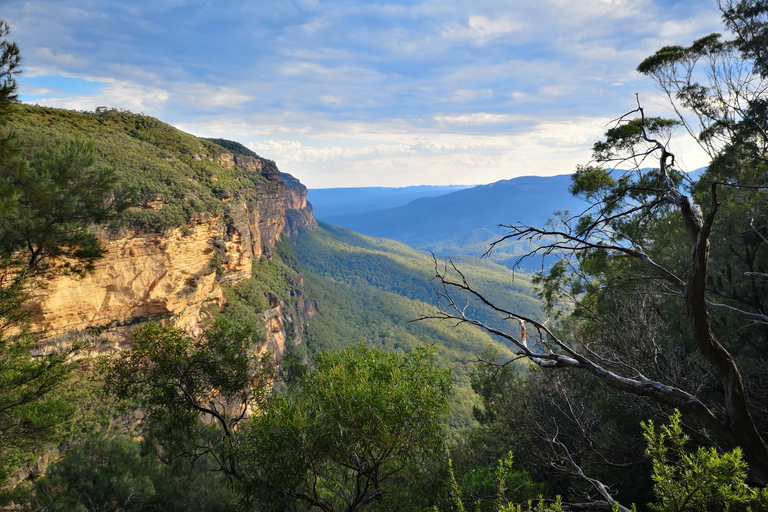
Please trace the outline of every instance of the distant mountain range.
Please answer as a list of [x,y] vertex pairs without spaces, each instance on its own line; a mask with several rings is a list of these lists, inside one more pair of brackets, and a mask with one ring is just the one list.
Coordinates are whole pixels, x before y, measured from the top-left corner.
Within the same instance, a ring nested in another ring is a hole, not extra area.
[[404,205],[418,198],[437,196],[463,189],[470,188],[470,185],[459,185],[435,186],[421,185],[395,188],[385,187],[363,187],[312,189],[308,190],[308,200],[313,206],[315,217],[321,219],[332,218],[338,216],[352,215],[373,210],[386,209]]
[[[401,201],[405,195],[395,196],[397,189],[389,189],[392,195],[388,195],[387,189],[378,189],[376,199],[364,209],[363,197],[358,195],[360,189],[339,189],[309,190],[308,197],[314,207],[317,218],[330,224],[342,226],[366,235],[397,240],[418,249],[431,251],[440,256],[460,254],[481,255],[488,249],[489,244],[506,234],[499,224],[523,223],[542,227],[557,211],[569,211],[572,215],[582,211],[588,206],[584,201],[571,195],[568,189],[571,182],[570,174],[550,177],[525,176],[460,190],[440,192],[438,186],[428,190],[432,197],[420,197],[402,205],[390,205],[386,208],[378,208],[389,197],[399,197]],[[491,260],[511,267],[530,248],[527,243],[510,242],[494,251]],[[532,269],[541,268],[541,260],[531,260],[523,263],[522,267]],[[344,214],[344,205],[356,200],[358,210]],[[330,214],[335,211],[343,213]]]

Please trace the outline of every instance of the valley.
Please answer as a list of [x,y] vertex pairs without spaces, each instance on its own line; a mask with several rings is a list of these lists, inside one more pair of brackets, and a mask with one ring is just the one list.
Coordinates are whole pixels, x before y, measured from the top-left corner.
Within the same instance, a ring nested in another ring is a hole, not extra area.
[[[669,5],[616,2],[523,5],[293,2],[265,6],[237,3],[69,3],[11,0],[0,19],[0,511],[5,512],[572,512],[754,512],[768,509],[768,61],[762,51],[768,36],[768,3],[747,0],[717,2],[715,10],[684,1]],[[10,32],[24,38],[26,61]],[[650,11],[658,23],[635,23]],[[630,68],[650,47],[660,49]]]
[[[309,192],[310,198],[317,197],[319,202],[319,220],[344,227],[367,235],[397,240],[417,249],[445,257],[463,254],[479,257],[487,252],[491,244],[508,233],[501,224],[521,224],[540,226],[562,215],[568,217],[577,216],[588,207],[588,203],[568,192],[571,181],[570,174],[551,177],[521,177],[453,191],[443,189],[433,190],[431,194],[414,197],[406,204],[387,203],[383,199],[397,196],[399,189],[389,189],[387,196],[382,188],[380,198],[365,205],[357,189],[321,189]],[[534,247],[526,241],[509,240],[495,247],[487,258],[501,265],[530,272],[542,270],[541,258],[520,259]],[[346,213],[342,205],[354,200],[359,202],[353,211]],[[543,265],[547,268],[557,260],[550,256]]]

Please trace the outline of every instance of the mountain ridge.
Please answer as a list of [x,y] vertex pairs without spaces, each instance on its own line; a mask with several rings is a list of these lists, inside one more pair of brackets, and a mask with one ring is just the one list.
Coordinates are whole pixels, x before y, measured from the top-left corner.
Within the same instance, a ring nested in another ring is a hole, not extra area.
[[[486,252],[491,243],[503,237],[505,232],[499,225],[519,223],[530,225],[542,225],[558,211],[580,212],[587,208],[588,203],[570,193],[571,174],[564,174],[550,177],[524,176],[459,190],[436,196],[418,198],[404,205],[348,215],[318,216],[319,220],[344,227],[369,236],[393,239],[423,251],[430,251],[439,256],[449,256],[463,253],[478,257]],[[490,258],[509,267],[514,267],[521,256],[532,248],[527,242],[509,241],[496,248]],[[523,261],[523,268],[534,270],[541,267],[541,261]]]
[[[119,183],[129,194],[131,206],[106,226],[93,227],[108,255],[95,262],[93,271],[82,278],[60,274],[34,293],[32,330],[48,343],[67,343],[73,338],[89,339],[98,352],[129,346],[134,325],[152,319],[171,322],[192,334],[200,333],[213,312],[224,309],[226,287],[250,279],[259,260],[272,258],[282,234],[315,226],[310,205],[306,201],[306,188],[293,176],[280,174],[275,163],[246,150],[239,143],[223,140],[209,141],[184,132],[154,118],[113,109],[99,109],[95,112],[80,112],[19,104],[14,109],[10,125],[16,131],[21,153],[32,158],[42,148],[55,147],[60,141],[78,138],[93,148],[95,165],[115,167]],[[287,316],[302,317],[301,311],[290,312],[277,300],[261,313],[268,333],[266,342],[278,356],[292,333],[286,333]],[[297,289],[294,294],[300,298],[303,291]]]

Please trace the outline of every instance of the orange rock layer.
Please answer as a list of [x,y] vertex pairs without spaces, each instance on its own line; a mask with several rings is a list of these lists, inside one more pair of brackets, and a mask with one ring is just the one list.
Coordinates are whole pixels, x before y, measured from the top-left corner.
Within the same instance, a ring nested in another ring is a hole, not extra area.
[[[202,220],[162,233],[134,232],[120,238],[103,236],[108,255],[96,263],[95,270],[83,278],[64,276],[52,280],[36,299],[33,329],[54,344],[84,337],[93,339],[100,351],[116,348],[130,342],[130,332],[134,324],[153,318],[169,321],[193,334],[199,333],[207,316],[206,311],[218,310],[224,301],[220,283],[224,281],[234,282],[250,277],[253,261],[271,250],[286,226],[286,202],[290,205],[310,228],[315,225],[303,185],[292,183],[289,193],[282,180],[275,180],[277,193],[271,196],[234,200],[227,203],[223,217]],[[263,315],[268,333],[268,349],[278,354],[284,350],[286,338],[280,305],[276,304]]]

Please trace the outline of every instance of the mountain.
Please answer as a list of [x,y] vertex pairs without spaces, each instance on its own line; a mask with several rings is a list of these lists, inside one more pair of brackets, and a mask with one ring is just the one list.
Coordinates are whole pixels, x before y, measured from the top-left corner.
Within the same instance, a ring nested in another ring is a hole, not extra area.
[[434,186],[421,185],[395,188],[383,187],[355,187],[343,188],[309,189],[308,194],[308,199],[313,206],[316,217],[323,219],[341,215],[353,215],[374,210],[397,207],[422,197],[429,197],[442,195],[469,187],[462,185]]
[[[279,171],[277,165],[233,141],[197,138],[150,117],[113,110],[101,110],[92,113],[19,105],[14,112],[10,124],[17,134],[22,152],[31,159],[43,148],[55,147],[58,141],[79,138],[92,146],[96,165],[116,168],[122,190],[129,194],[131,206],[109,224],[95,228],[107,254],[85,278],[60,274],[34,293],[32,329],[46,344],[65,344],[75,339],[88,340],[96,353],[131,348],[133,328],[149,320],[175,324],[192,334],[199,333],[214,314],[223,314],[236,321],[261,323],[266,333],[256,349],[301,356],[304,350],[338,349],[359,342],[399,351],[424,343],[433,345],[438,365],[452,370],[456,384],[452,415],[453,433],[472,424],[472,408],[479,403],[468,379],[477,358],[489,349],[506,358],[512,357],[511,349],[478,329],[431,320],[413,321],[437,313],[432,282],[435,263],[429,255],[396,241],[366,236],[341,227],[315,223],[305,187],[296,179]],[[533,318],[542,315],[528,275],[513,272],[488,260],[461,255],[454,260],[471,282],[491,299]],[[410,194],[442,194],[453,187],[416,187],[391,193],[379,189],[368,195],[376,201],[402,201]],[[481,319],[507,329],[477,302],[470,303]]]
[[[337,225],[371,236],[397,240],[420,250],[429,251],[442,256],[461,254],[480,256],[488,249],[490,243],[502,237],[505,231],[497,225],[519,223],[542,226],[558,211],[568,211],[572,214],[583,211],[587,205],[584,201],[571,195],[568,189],[571,182],[570,174],[550,177],[525,176],[460,190],[434,197],[421,197],[405,205],[351,214],[326,215],[316,214],[320,220]],[[507,242],[496,249],[490,257],[496,262],[511,266],[531,248],[526,242]],[[541,261],[529,261],[523,268],[534,269],[541,266]]]
[[[472,424],[472,409],[478,402],[468,379],[478,357],[489,349],[504,357],[511,357],[512,353],[508,347],[475,327],[433,320],[413,321],[437,312],[433,278],[435,262],[429,255],[396,241],[365,236],[347,229],[320,222],[316,230],[301,229],[291,241],[303,271],[306,295],[313,299],[314,311],[305,336],[307,348],[310,352],[327,349],[339,350],[351,344],[362,343],[391,350],[408,350],[415,345],[425,343],[433,344],[438,365],[452,370],[456,389],[451,422],[455,432]],[[469,281],[493,301],[532,317],[541,318],[540,302],[534,296],[529,276],[511,271],[490,261],[461,255],[454,261]],[[505,329],[509,329],[478,302],[469,300],[469,309],[486,323]]]
[[[191,333],[200,332],[212,314],[232,305],[230,288],[276,271],[264,263],[277,253],[281,236],[303,226],[311,229],[315,223],[306,200],[306,188],[292,176],[280,173],[274,162],[260,157],[234,141],[200,139],[151,117],[113,109],[99,109],[95,112],[80,112],[26,105],[16,105],[10,115],[10,127],[16,134],[22,154],[31,159],[45,149],[76,137],[92,147],[96,166],[115,168],[119,183],[118,190],[129,196],[130,206],[108,225],[94,227],[107,254],[85,278],[62,273],[34,293],[32,330],[51,344],[79,338],[90,340],[98,352],[128,346],[134,326],[150,319],[173,323]],[[299,284],[290,294],[261,287],[274,301],[260,300],[260,309],[251,308],[250,317],[267,325],[267,344],[276,354],[283,351],[287,340],[302,332],[298,323],[296,333],[285,333],[286,316],[302,317],[302,311],[287,311],[284,296],[302,298]],[[290,305],[300,307],[300,299]]]

